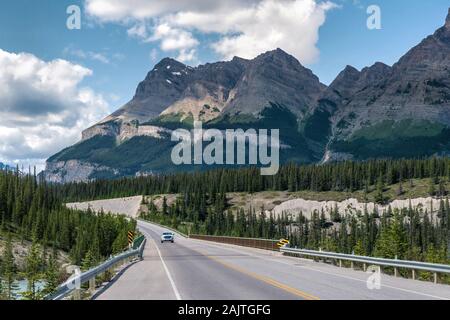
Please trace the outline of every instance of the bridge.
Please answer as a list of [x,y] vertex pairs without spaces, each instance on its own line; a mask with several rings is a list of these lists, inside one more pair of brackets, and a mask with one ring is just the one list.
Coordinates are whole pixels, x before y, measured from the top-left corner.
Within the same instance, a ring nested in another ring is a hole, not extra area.
[[168,229],[148,222],[138,221],[138,227],[147,239],[143,255],[143,260],[127,265],[109,284],[94,295],[95,300],[313,300],[347,299],[352,300],[409,300],[450,299],[450,286],[381,274],[380,289],[369,289],[367,285],[368,273],[296,257],[284,256],[279,252],[270,251],[187,238],[177,234],[174,243],[160,243],[160,235]]

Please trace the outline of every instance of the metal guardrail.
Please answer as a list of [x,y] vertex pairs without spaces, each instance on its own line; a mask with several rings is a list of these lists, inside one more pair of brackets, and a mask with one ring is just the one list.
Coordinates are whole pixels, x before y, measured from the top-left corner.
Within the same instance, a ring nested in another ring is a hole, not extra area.
[[143,241],[145,241],[146,237],[142,235],[138,237],[133,241],[132,248],[134,250],[140,248],[141,245]]
[[[124,262],[128,259],[134,257],[143,258],[143,252],[146,242],[145,236],[137,249],[131,249],[123,253],[111,258],[100,265],[81,274],[75,277],[72,277],[64,283],[59,286],[53,293],[45,297],[45,300],[60,300],[70,294],[74,291],[81,289],[77,286],[83,284],[89,281],[95,280],[96,277],[114,268],[118,264]],[[95,281],[94,286],[95,288]]]
[[389,259],[372,257],[353,255],[338,253],[300,249],[284,247],[279,250],[283,253],[295,255],[322,258],[334,259],[338,261],[348,261],[362,263],[364,263],[364,270],[368,264],[370,265],[390,267],[395,268],[395,274],[397,274],[397,268],[403,268],[413,270],[413,280],[415,277],[415,270],[425,271],[434,273],[434,281],[437,282],[437,273],[441,273],[450,274],[450,265],[442,264],[438,264],[423,262],[403,260],[393,259]]
[[192,234],[188,237],[195,239],[215,242],[236,245],[241,246],[261,249],[273,251],[278,251],[279,247],[277,246],[278,240],[265,239],[253,238],[245,238],[224,236],[220,236],[198,235]]

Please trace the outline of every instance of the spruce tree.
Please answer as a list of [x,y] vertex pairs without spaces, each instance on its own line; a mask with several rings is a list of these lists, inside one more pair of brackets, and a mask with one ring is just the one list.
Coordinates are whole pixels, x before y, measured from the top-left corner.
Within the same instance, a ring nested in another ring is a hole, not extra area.
[[86,271],[92,268],[95,264],[94,254],[93,253],[91,249],[89,249],[86,254],[82,261],[81,268],[84,271]]
[[17,297],[16,293],[17,287],[15,284],[17,268],[15,264],[15,259],[13,253],[13,248],[11,235],[9,234],[6,242],[3,254],[1,267],[3,282],[2,289],[4,298],[8,300],[13,300]]
[[42,267],[43,263],[41,259],[40,246],[35,238],[26,258],[25,273],[26,278],[28,283],[27,287],[27,291],[22,293],[23,297],[27,300],[37,300],[41,299],[42,295],[39,288],[38,289],[39,282],[42,278]]
[[384,192],[384,187],[383,178],[380,176],[377,183],[377,187],[376,191],[375,200],[376,203],[383,204],[385,203]]
[[386,227],[382,228],[381,232],[376,242],[375,249],[375,255],[380,257],[393,259],[397,257],[398,259],[402,259],[405,255],[407,251],[408,243],[406,233],[403,224],[402,217],[398,211],[399,210],[395,210],[394,216],[391,220]]
[[436,194],[435,181],[432,179],[430,179],[428,190],[428,194],[431,196],[435,196]]
[[44,296],[50,294],[56,290],[59,284],[59,267],[57,259],[58,259],[58,255],[57,250],[54,250],[52,254],[50,255],[46,264],[46,266],[44,274],[45,286],[43,292]]

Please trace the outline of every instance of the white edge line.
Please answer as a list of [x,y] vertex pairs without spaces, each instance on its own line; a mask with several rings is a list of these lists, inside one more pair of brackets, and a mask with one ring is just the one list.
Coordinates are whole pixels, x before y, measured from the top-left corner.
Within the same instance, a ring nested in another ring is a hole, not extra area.
[[170,282],[175,295],[177,300],[182,300],[178,290],[172,277],[166,265],[159,249],[154,239],[152,239],[162,263],[163,266],[167,276]]

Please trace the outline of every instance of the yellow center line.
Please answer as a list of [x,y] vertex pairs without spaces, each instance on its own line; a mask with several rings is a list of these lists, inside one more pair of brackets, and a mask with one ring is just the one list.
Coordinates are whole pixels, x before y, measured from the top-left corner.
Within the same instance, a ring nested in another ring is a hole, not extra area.
[[225,262],[221,260],[216,257],[206,254],[198,250],[190,248],[192,250],[196,251],[201,254],[214,261],[230,269],[241,273],[268,284],[302,298],[308,300],[320,300],[320,298],[309,294],[300,290],[291,287],[281,283],[271,278],[254,273],[243,269]]

